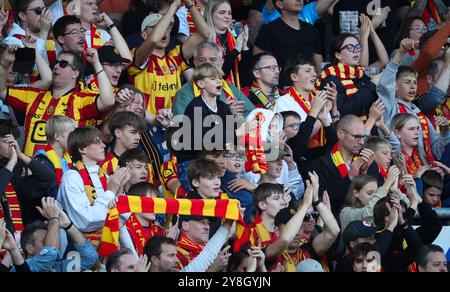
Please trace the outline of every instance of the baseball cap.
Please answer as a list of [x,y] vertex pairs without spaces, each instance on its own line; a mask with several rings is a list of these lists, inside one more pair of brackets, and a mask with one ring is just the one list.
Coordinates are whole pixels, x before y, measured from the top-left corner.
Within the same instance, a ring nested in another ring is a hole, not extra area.
[[298,264],[297,268],[297,272],[324,272],[324,271],[320,263],[317,261],[313,259],[305,259]]
[[129,63],[129,60],[122,58],[118,50],[113,46],[102,46],[98,51],[98,52],[100,63],[106,63],[114,64],[121,63]]
[[146,28],[150,26],[151,27],[155,26],[160,20],[163,16],[161,14],[155,13],[150,13],[143,21],[141,27],[141,32],[144,32]]
[[349,223],[343,232],[342,236],[344,242],[346,246],[349,246],[349,243],[358,239],[359,238],[366,238],[372,236],[376,234],[376,228],[372,226],[371,222],[361,220],[357,220]]

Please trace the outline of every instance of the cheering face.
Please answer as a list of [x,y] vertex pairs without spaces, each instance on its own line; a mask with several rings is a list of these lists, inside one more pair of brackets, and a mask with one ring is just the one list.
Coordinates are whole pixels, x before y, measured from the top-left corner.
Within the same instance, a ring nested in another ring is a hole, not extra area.
[[178,271],[178,267],[179,261],[177,257],[177,252],[176,247],[175,245],[167,244],[162,244],[161,249],[161,253],[157,258],[156,265],[157,263],[158,271],[161,272],[176,272]]
[[292,74],[291,77],[292,81],[297,83],[299,87],[300,87],[309,92],[314,90],[315,88],[315,84],[317,76],[317,74],[313,65],[309,64],[304,64],[306,65],[300,65],[298,70],[296,74]]
[[140,138],[139,131],[135,128],[129,125],[127,125],[123,127],[123,128],[115,130],[115,135],[116,137],[124,147],[124,148],[128,150],[137,148],[138,147],[140,142]]
[[398,79],[396,83],[397,85],[397,97],[407,102],[411,102],[415,99],[417,91],[417,77],[413,74],[405,74]]
[[77,79],[80,73],[80,71],[75,68],[73,64],[73,57],[69,55],[64,54],[60,54],[58,57],[57,62],[53,69],[53,86],[56,88],[63,88],[68,86],[71,84],[75,85]]
[[222,89],[222,80],[221,76],[213,76],[211,77],[207,77],[204,79],[199,81],[198,83],[200,88],[204,89],[207,92],[209,96],[213,96],[218,97],[221,95]]
[[447,262],[445,256],[442,252],[429,252],[427,256],[427,263],[425,267],[418,267],[420,272],[447,272]]
[[84,50],[85,45],[86,41],[85,39],[84,30],[79,22],[74,24],[71,24],[67,26],[63,36],[58,37],[58,41],[62,46],[64,50],[73,52],[79,55],[81,55]]
[[355,66],[359,65],[360,61],[361,55],[362,50],[360,49],[354,48],[360,45],[357,39],[353,37],[348,37],[344,42],[341,47],[341,51],[340,52],[336,52],[336,57],[342,64],[354,67]]
[[226,31],[230,28],[232,19],[232,11],[231,7],[229,3],[224,2],[219,6],[218,6],[216,11],[215,12],[214,11],[212,16],[214,28],[215,28],[216,32],[224,33]]
[[392,159],[392,149],[390,145],[391,144],[383,144],[378,147],[378,148],[374,155],[374,160],[378,165],[379,166],[385,169],[387,169],[390,167]]
[[424,191],[424,198],[423,198],[426,203],[433,207],[438,203],[442,194],[442,189],[439,189],[435,187],[431,187]]
[[360,190],[353,190],[353,195],[360,201],[362,206],[366,206],[367,205],[369,201],[377,190],[378,188],[377,182],[369,182]]
[[98,15],[99,15],[99,9],[97,5],[95,0],[80,0],[80,11],[81,13],[80,18],[84,21],[89,23],[93,23]]
[[196,189],[197,193],[201,196],[206,199],[214,199],[219,197],[220,195],[220,191],[221,181],[219,177],[215,175],[209,175],[206,177],[202,177],[197,180],[192,180],[192,184]]
[[243,172],[244,170],[244,166],[245,158],[237,153],[233,152],[228,155],[227,162],[227,170],[236,175],[237,175]]
[[419,133],[420,127],[418,121],[414,118],[410,118],[404,125],[400,130],[396,130],[396,135],[403,145],[409,147],[414,147],[418,146],[419,142]]
[[118,85],[120,77],[122,73],[123,69],[122,64],[119,63],[113,64],[108,63],[104,63],[102,64],[106,74],[107,74],[108,78],[110,81],[112,86],[115,87]]

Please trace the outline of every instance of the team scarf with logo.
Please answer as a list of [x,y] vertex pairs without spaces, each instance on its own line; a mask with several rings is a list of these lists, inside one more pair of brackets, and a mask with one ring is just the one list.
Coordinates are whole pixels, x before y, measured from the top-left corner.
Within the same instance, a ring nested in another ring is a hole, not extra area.
[[419,168],[423,166],[422,161],[420,158],[420,157],[416,148],[413,148],[411,156],[405,151],[404,152],[406,164],[406,168],[407,168],[409,174],[414,175]]
[[180,269],[188,265],[193,259],[199,255],[204,248],[205,245],[201,244],[198,244],[194,242],[183,233],[180,237],[177,243],[176,249],[178,250],[177,256],[180,261],[179,266]]
[[118,196],[117,207],[109,210],[103,229],[102,241],[98,252],[100,256],[108,256],[117,251],[119,246],[119,215],[126,213],[141,213],[164,214],[194,215],[196,216],[215,217],[238,221],[242,226],[243,220],[239,208],[239,201],[234,199],[221,199],[217,200],[211,199],[172,199],[154,198],[134,196]]
[[[57,152],[49,145],[47,145],[44,150],[45,150],[48,159],[51,163],[55,169],[56,178],[57,186],[59,187],[61,183],[63,175],[63,171],[61,161],[61,159]],[[63,155],[63,157],[66,161],[68,165],[69,169],[71,169],[73,165],[72,162],[70,155],[65,151]]]
[[350,98],[359,91],[355,84],[353,80],[360,79],[365,75],[365,71],[364,67],[360,66],[353,67],[340,63],[337,65],[328,67],[323,71],[319,77],[316,82],[316,90],[320,90],[321,82],[329,76],[333,76],[338,78],[344,86],[346,93],[347,97]]
[[[11,182],[6,186],[5,192],[6,202],[8,206],[11,217],[12,222],[15,232],[21,232],[25,229],[24,228],[20,206],[19,200],[16,192],[14,187]],[[0,204],[0,219],[4,219],[5,217],[4,211]]]
[[[421,125],[423,140],[424,148],[426,155],[427,160],[430,164],[434,162],[435,160],[432,150],[431,145],[431,140],[428,122],[426,116],[421,112],[420,112],[416,114],[418,116],[420,127]],[[400,113],[408,113],[408,112],[406,108],[403,104],[398,103],[398,108]]]
[[[226,42],[229,50],[228,50],[222,46],[221,42],[218,36],[216,38],[216,44],[222,48],[223,52],[223,58],[224,60],[227,52],[231,52],[235,49],[236,45],[236,40],[232,34],[230,30],[229,29],[226,33]],[[241,59],[241,55],[239,55],[236,59],[231,72],[228,78],[227,79],[228,82],[233,85],[240,89],[241,88],[238,67],[238,63],[239,63]]]
[[[91,178],[85,166],[81,161],[77,161],[75,164],[76,169],[80,175],[82,179],[84,186],[86,195],[90,202],[91,206],[93,205],[97,197],[96,191]],[[85,237],[91,241],[93,245],[97,247],[100,243],[101,237],[101,233],[102,229],[96,230],[98,231],[84,233]],[[98,175],[104,191],[108,190],[107,189],[107,179],[101,168],[99,167]]]
[[128,232],[139,255],[139,256],[143,254],[143,249],[148,240],[157,235],[165,237],[166,233],[164,229],[156,225],[151,221],[148,228],[144,228],[140,222],[137,218],[135,214],[132,214],[127,221],[126,225]]
[[257,108],[262,108],[270,110],[274,110],[274,109],[276,102],[280,96],[279,90],[275,86],[273,93],[273,99],[269,98],[259,87],[254,81],[250,89],[250,92],[253,93],[256,98],[256,99],[250,94],[249,93],[249,98],[252,102]]
[[268,167],[264,149],[264,144],[261,137],[261,128],[264,123],[266,118],[262,112],[256,113],[256,118],[258,122],[257,128],[244,136],[245,154],[245,171],[247,172],[252,171],[253,173],[262,174],[266,173],[268,171]]
[[[346,178],[349,174],[349,170],[345,162],[341,153],[340,154],[339,145],[335,144],[332,149],[331,152],[331,156],[333,163],[337,168],[342,178]],[[353,158],[353,161],[359,159],[359,156],[355,155]]]
[[[90,28],[90,32],[91,48],[93,48],[97,50],[101,48],[105,43],[103,39],[100,31],[95,24],[91,24]],[[84,47],[84,51],[85,53],[88,48],[88,44],[86,41]]]
[[[314,96],[312,92],[310,92],[308,99],[308,100],[304,97],[292,86],[289,90],[289,93],[291,96],[299,105],[305,112],[307,114],[309,114],[311,110],[311,105],[314,98]],[[308,148],[312,148],[321,147],[325,145],[326,144],[325,133],[323,126],[316,135],[310,139],[308,146]]]
[[[222,89],[226,97],[227,103],[229,103],[237,101],[237,99],[234,94],[231,88],[227,82],[228,81],[222,80]],[[196,82],[192,82],[193,89],[194,93],[194,97],[201,97],[202,95],[201,91],[195,83]]]

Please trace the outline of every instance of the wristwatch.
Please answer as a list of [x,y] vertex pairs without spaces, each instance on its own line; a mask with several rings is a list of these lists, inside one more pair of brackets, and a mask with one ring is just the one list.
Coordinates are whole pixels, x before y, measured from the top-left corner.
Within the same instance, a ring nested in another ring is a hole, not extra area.
[[321,203],[323,203],[322,199],[319,198],[318,200],[312,203],[312,207],[315,208]]
[[108,26],[108,31],[109,31],[113,28],[117,26],[113,23]]

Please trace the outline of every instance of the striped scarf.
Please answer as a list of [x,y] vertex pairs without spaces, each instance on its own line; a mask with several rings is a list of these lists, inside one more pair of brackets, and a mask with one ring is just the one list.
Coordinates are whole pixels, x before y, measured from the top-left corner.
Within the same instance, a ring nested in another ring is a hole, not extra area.
[[109,210],[103,230],[102,240],[99,251],[99,256],[108,256],[117,251],[119,244],[119,215],[126,213],[142,213],[165,214],[195,215],[200,216],[226,218],[226,219],[235,220],[243,224],[243,220],[239,210],[239,201],[232,199],[228,200],[205,200],[195,199],[191,200],[187,199],[173,199],[153,198],[134,196],[119,196],[116,208]]
[[245,151],[245,171],[247,172],[251,171],[254,173],[263,174],[268,171],[268,167],[264,149],[264,144],[261,137],[261,128],[264,123],[266,118],[263,113],[260,112],[256,114],[256,118],[258,122],[258,126],[254,131],[249,133],[245,135],[244,139]]
[[[235,49],[236,45],[236,40],[232,34],[230,30],[229,29],[226,33],[226,43],[225,45],[229,47],[223,47],[221,42],[218,36],[216,38],[216,44],[222,48],[223,52],[223,58],[224,60],[227,53],[227,52],[231,52]],[[228,78],[227,79],[228,82],[233,85],[240,89],[241,88],[238,67],[238,63],[239,63],[241,59],[241,55],[239,55],[236,59],[231,72]]]
[[[314,96],[312,92],[310,92],[308,99],[308,100],[304,97],[293,87],[289,88],[289,93],[291,96],[299,105],[304,111],[307,114],[309,114],[311,110],[311,105],[314,98]],[[326,143],[325,132],[324,127],[321,127],[321,128],[318,133],[311,138],[308,145],[308,148],[315,148],[324,146]]]
[[441,127],[436,125],[436,122],[434,116],[443,116],[447,118],[447,120],[450,120],[450,99],[448,96],[446,100],[444,103],[443,103],[438,107],[437,107],[433,113],[426,115],[427,117],[433,125],[438,133],[442,130]]
[[133,242],[135,248],[139,255],[143,255],[143,249],[146,244],[148,240],[157,235],[166,237],[166,233],[164,229],[156,225],[151,222],[148,228],[144,228],[135,215],[136,214],[132,214],[128,220],[127,219],[126,225],[128,232]]
[[[96,191],[89,173],[84,165],[81,161],[77,161],[75,166],[82,179],[85,189],[86,195],[90,202],[92,207],[97,197]],[[84,233],[85,237],[91,241],[93,245],[97,247],[100,243],[101,237],[101,233],[102,229],[96,230],[98,231]],[[99,166],[99,171],[98,175],[104,191],[108,190],[107,189],[107,179],[100,167]]]
[[334,76],[338,78],[344,86],[347,97],[350,98],[359,91],[355,84],[353,80],[357,79],[361,79],[365,74],[365,69],[361,66],[353,67],[339,63],[339,65],[331,66],[324,70],[316,82],[316,90],[320,90],[321,82],[329,76]]
[[409,174],[414,175],[419,168],[423,166],[422,161],[420,158],[420,157],[416,148],[413,148],[412,154],[411,156],[405,151],[404,151],[406,166],[407,170]]
[[[423,140],[424,148],[428,162],[431,164],[435,161],[434,155],[432,151],[431,144],[431,140],[428,122],[426,116],[421,112],[420,112],[416,114],[418,116],[420,127],[421,125]],[[406,109],[405,105],[398,103],[398,108],[400,113],[408,113],[407,109]]]
[[[63,175],[63,171],[61,161],[61,159],[57,152],[50,146],[52,145],[47,145],[44,150],[45,150],[48,159],[51,163],[55,169],[57,186],[59,187],[61,183]],[[70,155],[66,152],[64,152],[63,157],[66,161],[68,163],[69,169],[71,169],[73,164]]]
[[[24,228],[19,200],[17,196],[17,194],[14,187],[10,182],[6,187],[5,192],[6,202],[8,206],[12,221],[14,229],[17,232],[21,232],[25,229]],[[4,220],[5,216],[4,211],[0,204],[0,218]]]
[[269,232],[263,222],[261,215],[257,215],[253,223],[246,226],[245,227],[237,225],[236,232],[236,239],[233,246],[233,251],[238,252],[241,248],[241,247],[247,243],[250,243],[251,246],[257,246],[259,242],[263,248],[270,244],[274,243],[277,239],[277,235],[273,232]]
[[[238,101],[233,92],[227,81],[223,80],[222,81],[222,88],[224,93],[226,97],[227,103]],[[194,81],[192,84],[194,93],[194,97],[201,97],[201,92],[197,85],[196,85]]]
[[[331,152],[331,156],[333,163],[337,168],[340,174],[341,178],[346,178],[349,174],[349,170],[347,166],[339,149],[339,144],[335,144],[332,149]],[[359,157],[355,155],[353,158],[353,161],[358,159]]]
[[204,245],[202,244],[198,244],[194,242],[190,239],[183,233],[180,237],[177,243],[176,250],[177,248],[177,256],[180,261],[179,264],[179,268],[181,269],[186,266],[196,257],[200,254],[204,247]]
[[280,96],[279,90],[275,87],[274,91],[273,92],[273,100],[264,93],[254,81],[249,92],[253,93],[256,98],[256,99],[250,94],[249,93],[249,98],[252,102],[257,108],[262,108],[270,110],[274,110],[274,109],[276,102]]
[[[90,28],[90,32],[91,48],[93,48],[97,50],[101,48],[105,43],[103,39],[99,29],[93,24],[91,24]],[[84,53],[88,48],[88,44],[89,43],[85,42]]]

